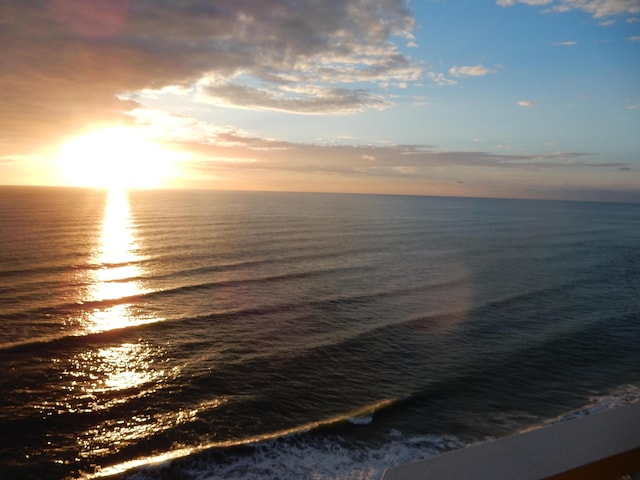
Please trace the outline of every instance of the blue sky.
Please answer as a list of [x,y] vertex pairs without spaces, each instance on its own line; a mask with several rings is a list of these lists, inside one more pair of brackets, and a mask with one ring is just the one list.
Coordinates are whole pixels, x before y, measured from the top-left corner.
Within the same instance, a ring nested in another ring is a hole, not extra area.
[[[138,157],[156,157],[166,167],[158,186],[213,188],[640,201],[640,0],[432,0],[405,2],[398,0],[260,1],[196,0],[181,2],[138,0],[80,2],[76,0],[0,2],[5,20],[2,36],[9,52],[1,61],[0,91],[6,107],[0,117],[0,183],[93,185],[92,169],[105,176],[110,157],[126,158],[111,176],[116,179],[156,170],[148,158],[135,167]],[[82,176],[64,175],[70,165],[85,172]]]

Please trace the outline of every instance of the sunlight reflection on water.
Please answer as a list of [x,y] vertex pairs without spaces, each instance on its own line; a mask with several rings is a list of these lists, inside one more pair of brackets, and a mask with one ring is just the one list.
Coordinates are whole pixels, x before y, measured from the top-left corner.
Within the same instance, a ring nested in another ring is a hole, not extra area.
[[[111,189],[107,195],[101,231],[89,264],[93,267],[85,271],[84,286],[78,305],[84,307],[82,313],[73,320],[79,327],[78,334],[82,335],[126,328],[162,320],[146,310],[140,299],[146,292],[143,285],[145,273],[140,266],[142,260],[136,238],[136,228],[131,216],[126,190]],[[160,390],[180,374],[180,366],[170,364],[163,347],[140,338],[97,347],[88,347],[71,356],[63,365],[62,375],[67,393],[63,401],[40,405],[44,413],[92,413],[109,410]],[[116,416],[90,425],[77,439],[78,456],[89,458],[117,451],[126,444],[152,435],[182,421],[180,413],[170,412],[162,416],[145,413],[126,418]],[[195,414],[184,417],[189,420]]]
[[107,304],[85,311],[82,317],[83,330],[90,332],[98,332],[158,321],[159,319],[149,315],[139,315],[134,312],[133,305],[125,300],[146,293],[140,279],[144,273],[137,264],[141,259],[138,253],[139,248],[135,237],[126,190],[111,189],[108,193],[101,233],[100,241],[90,262],[100,268],[90,271],[89,285],[82,302],[107,302]]

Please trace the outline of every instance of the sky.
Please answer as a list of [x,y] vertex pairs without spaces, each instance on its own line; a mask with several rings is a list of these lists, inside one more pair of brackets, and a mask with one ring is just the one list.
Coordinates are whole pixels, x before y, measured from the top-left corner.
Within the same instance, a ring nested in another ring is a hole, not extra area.
[[640,202],[640,0],[141,0],[0,0],[0,184],[150,187],[367,193],[622,201]]

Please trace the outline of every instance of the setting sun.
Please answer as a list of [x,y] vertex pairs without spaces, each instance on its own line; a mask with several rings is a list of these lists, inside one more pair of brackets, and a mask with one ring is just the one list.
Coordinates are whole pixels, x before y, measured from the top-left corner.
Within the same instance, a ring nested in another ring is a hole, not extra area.
[[63,146],[60,152],[59,162],[62,176],[67,183],[75,186],[109,188],[151,188],[162,187],[175,170],[174,153],[164,148],[159,144],[140,135],[135,129],[123,127],[115,127],[95,131],[72,139]]

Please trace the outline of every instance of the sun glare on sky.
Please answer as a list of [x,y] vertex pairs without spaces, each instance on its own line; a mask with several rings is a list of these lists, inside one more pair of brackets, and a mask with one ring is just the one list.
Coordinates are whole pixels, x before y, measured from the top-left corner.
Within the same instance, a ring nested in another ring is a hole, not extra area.
[[12,66],[0,79],[0,184],[74,186],[112,188],[178,188],[429,195],[640,202],[640,0],[528,0],[458,1],[360,0],[234,1],[191,0],[158,2],[119,0],[50,0],[2,2],[2,43],[2,65]]
[[62,176],[66,184],[83,187],[110,188],[156,188],[165,186],[176,169],[174,154],[157,143],[140,135],[135,129],[124,127],[113,127],[99,130],[73,138],[62,146],[59,157],[59,164]]

